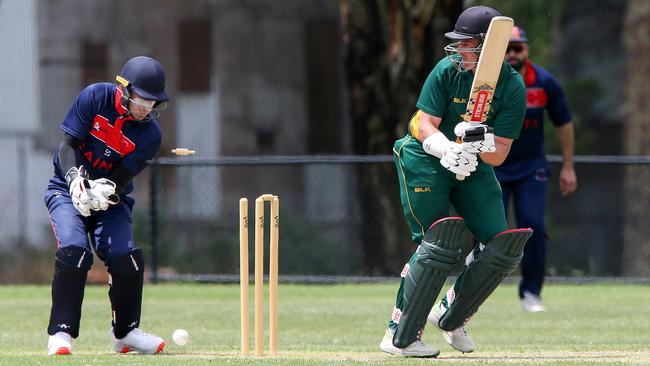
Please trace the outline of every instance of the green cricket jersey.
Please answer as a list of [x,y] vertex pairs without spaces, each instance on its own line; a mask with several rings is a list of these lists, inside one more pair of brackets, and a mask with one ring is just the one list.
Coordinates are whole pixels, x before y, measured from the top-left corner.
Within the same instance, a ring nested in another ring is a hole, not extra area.
[[[420,114],[419,110],[411,119],[407,135],[396,142],[393,148],[400,186],[400,194],[405,216],[411,230],[413,242],[419,243],[424,233],[433,222],[449,215],[450,202],[464,219],[469,229],[478,240],[486,242],[498,233],[507,228],[500,187],[492,167],[479,159],[478,169],[463,181],[458,181],[453,173],[441,166],[439,159],[425,152],[417,138]],[[474,74],[468,71],[458,71],[446,57],[436,65],[424,84],[417,105],[420,110],[428,114],[442,118],[439,128],[450,141],[455,140],[454,127],[463,119]],[[504,62],[497,85],[488,118],[486,123],[494,128],[494,135],[513,139],[517,137],[522,126],[526,110],[526,92],[524,83],[520,75]]]
[[[449,140],[455,141],[454,127],[463,120],[474,74],[470,71],[458,71],[453,65],[449,59],[445,57],[433,69],[426,80],[421,91],[417,104],[418,108],[428,114],[442,118],[439,128]],[[526,91],[524,83],[520,75],[505,62],[498,78],[497,85],[486,124],[493,127],[495,136],[513,139],[517,138],[521,129],[526,110]],[[419,119],[420,114],[416,113],[409,124],[409,134],[417,138]],[[483,163],[479,160],[478,170],[492,169],[487,164]]]

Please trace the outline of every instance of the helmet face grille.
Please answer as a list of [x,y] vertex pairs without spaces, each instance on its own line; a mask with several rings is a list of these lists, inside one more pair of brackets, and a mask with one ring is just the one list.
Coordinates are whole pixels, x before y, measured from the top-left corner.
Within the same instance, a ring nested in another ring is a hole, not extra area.
[[444,49],[447,57],[450,61],[457,71],[462,72],[470,70],[476,67],[479,61],[463,61],[462,57],[460,56],[459,52],[472,52],[479,55],[482,49],[482,43],[478,47],[472,48],[459,48],[459,42],[455,42],[447,45]]

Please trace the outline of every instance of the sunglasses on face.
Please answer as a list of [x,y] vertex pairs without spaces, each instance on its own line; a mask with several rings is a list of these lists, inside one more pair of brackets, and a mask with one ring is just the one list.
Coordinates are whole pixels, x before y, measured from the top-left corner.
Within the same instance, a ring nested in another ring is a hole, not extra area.
[[509,45],[507,48],[506,53],[511,53],[509,52],[514,51],[515,53],[519,53],[523,51],[524,47],[521,45]]

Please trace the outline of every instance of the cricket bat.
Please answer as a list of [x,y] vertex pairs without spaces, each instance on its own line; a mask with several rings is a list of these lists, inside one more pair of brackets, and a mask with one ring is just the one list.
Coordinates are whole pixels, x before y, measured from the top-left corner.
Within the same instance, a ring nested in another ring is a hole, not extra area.
[[[483,43],[471,88],[470,94],[468,99],[466,112],[463,117],[465,122],[483,123],[487,120],[500,72],[504,61],[504,57],[509,41],[514,22],[512,18],[503,16],[495,16],[491,21]],[[456,176],[460,180],[465,178],[462,176]]]

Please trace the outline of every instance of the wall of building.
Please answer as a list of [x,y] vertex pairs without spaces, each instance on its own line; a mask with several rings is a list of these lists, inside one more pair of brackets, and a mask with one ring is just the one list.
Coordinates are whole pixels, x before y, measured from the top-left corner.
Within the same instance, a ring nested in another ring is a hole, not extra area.
[[0,45],[4,51],[2,57],[3,70],[0,74],[0,97],[3,107],[0,123],[0,155],[2,159],[0,181],[0,249],[29,242],[41,243],[46,239],[47,212],[43,204],[43,192],[51,167],[51,157],[38,151],[34,147],[35,137],[40,136],[40,101],[38,72],[39,64],[39,50],[37,45],[38,29],[35,15],[37,4],[36,0],[14,1],[0,2]]
[[[47,227],[47,216],[42,203],[42,192],[52,172],[51,159],[63,135],[59,125],[77,94],[89,83],[113,80],[126,60],[137,55],[148,55],[156,58],[166,67],[168,90],[173,99],[159,121],[164,134],[160,156],[169,156],[171,147],[182,146],[197,149],[197,158],[230,155],[282,155],[344,152],[346,139],[342,131],[342,87],[338,46],[338,8],[336,2],[291,0],[279,2],[268,0],[241,1],[227,0],[198,0],[189,2],[149,0],[136,1],[70,0],[4,0],[0,5],[0,41],[16,51],[4,60],[13,72],[0,74],[2,85],[14,85],[14,90],[0,91],[14,108],[0,123],[0,130],[21,132],[0,148],[13,164],[12,173],[20,168],[18,155],[24,146],[27,152],[21,154],[30,160],[30,167],[39,167],[37,175],[0,180],[0,198],[16,207],[32,207],[20,215]],[[178,174],[165,178],[179,188],[179,199],[198,214],[238,195],[242,186],[251,192],[263,192],[285,178],[282,169],[272,169],[257,177],[243,176],[235,173],[222,176],[217,172],[207,177]],[[300,198],[309,191],[314,172],[295,175],[290,188]],[[136,196],[142,209],[146,209],[148,172],[136,178]],[[208,197],[181,190],[197,181],[208,182],[216,187]],[[6,227],[19,227],[17,219],[3,223],[0,235],[19,235]],[[22,202],[25,194],[18,189],[20,180],[30,181],[29,202]],[[207,210],[218,215],[221,210]],[[42,235],[33,241],[43,242]]]

